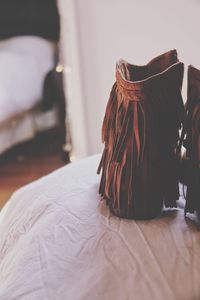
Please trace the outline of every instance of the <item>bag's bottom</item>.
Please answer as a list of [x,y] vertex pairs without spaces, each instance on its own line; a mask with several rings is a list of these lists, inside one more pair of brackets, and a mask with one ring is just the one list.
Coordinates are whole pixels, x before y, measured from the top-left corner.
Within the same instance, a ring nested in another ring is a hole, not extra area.
[[115,216],[125,219],[143,220],[147,220],[154,219],[160,216],[162,212],[163,208],[163,205],[157,208],[152,211],[144,212],[139,212],[135,210],[131,209],[128,211],[119,210],[118,208],[114,208],[112,205],[112,203],[105,199],[107,204],[108,205],[110,210]]

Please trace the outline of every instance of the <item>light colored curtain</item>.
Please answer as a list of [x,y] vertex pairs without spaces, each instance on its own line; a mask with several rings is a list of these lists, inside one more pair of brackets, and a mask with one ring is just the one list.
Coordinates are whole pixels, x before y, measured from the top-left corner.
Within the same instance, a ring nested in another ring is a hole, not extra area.
[[88,155],[86,121],[87,117],[85,113],[84,103],[83,90],[81,79],[81,65],[79,47],[80,47],[79,34],[79,29],[77,21],[76,1],[72,0],[58,0],[58,6],[61,17],[61,30],[60,53],[60,62],[64,69],[64,83],[66,99],[66,112],[67,110],[66,119],[66,141],[65,150],[71,152],[71,159],[78,159],[84,157]]

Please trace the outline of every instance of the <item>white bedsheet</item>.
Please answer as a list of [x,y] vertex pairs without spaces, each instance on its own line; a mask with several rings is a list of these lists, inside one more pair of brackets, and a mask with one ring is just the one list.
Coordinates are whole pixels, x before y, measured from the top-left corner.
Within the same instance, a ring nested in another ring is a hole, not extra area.
[[44,79],[48,71],[54,67],[54,56],[55,48],[54,44],[42,38],[30,36],[23,36],[19,37],[10,38],[6,40],[0,41],[0,124],[10,118],[17,114],[31,109],[41,98]]
[[5,124],[0,126],[0,155],[10,148],[17,144],[30,140],[35,137],[37,133],[57,126],[58,122],[58,112],[56,107],[54,107],[50,110],[46,111],[42,111],[38,109],[36,110],[35,108],[19,115],[16,115],[8,120]]
[[143,221],[123,220],[111,215],[103,200],[99,201],[98,189],[99,177],[95,173],[100,156],[95,156],[67,166],[21,189],[15,193],[0,214],[0,300],[133,300],[200,300],[200,232],[190,221],[186,222],[182,209],[163,213],[163,217],[150,221]]

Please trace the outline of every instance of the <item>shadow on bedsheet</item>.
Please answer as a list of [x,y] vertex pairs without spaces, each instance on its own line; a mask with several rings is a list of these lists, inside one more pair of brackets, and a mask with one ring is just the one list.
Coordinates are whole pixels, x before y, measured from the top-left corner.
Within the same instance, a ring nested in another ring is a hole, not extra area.
[[104,225],[111,226],[117,226],[117,228],[122,221],[124,226],[128,226],[132,223],[142,224],[150,226],[151,224],[154,225],[160,225],[160,222],[163,221],[162,223],[166,223],[167,226],[177,221],[177,218],[182,218],[182,222],[185,222],[189,230],[194,231],[200,231],[200,222],[198,221],[198,217],[194,214],[189,214],[185,215],[184,212],[184,207],[182,201],[177,201],[177,208],[163,208],[163,210],[161,214],[157,217],[151,220],[137,220],[123,219],[116,216],[110,211],[109,207],[106,203],[106,201],[102,199],[99,203],[98,207],[98,211],[100,215],[101,220]]

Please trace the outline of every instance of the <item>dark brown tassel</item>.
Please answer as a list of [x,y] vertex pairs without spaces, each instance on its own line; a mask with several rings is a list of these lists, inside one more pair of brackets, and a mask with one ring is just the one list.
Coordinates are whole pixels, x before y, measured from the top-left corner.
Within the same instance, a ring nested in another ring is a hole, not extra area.
[[189,212],[192,213],[195,211],[200,214],[200,71],[192,66],[189,66],[188,71],[188,97],[186,105],[186,138],[184,144],[186,151],[184,162],[185,167],[184,169],[185,179],[185,183],[187,186],[186,200],[185,213]]

